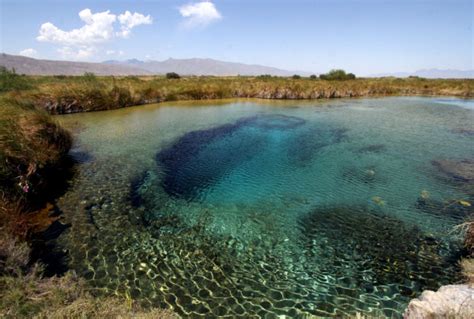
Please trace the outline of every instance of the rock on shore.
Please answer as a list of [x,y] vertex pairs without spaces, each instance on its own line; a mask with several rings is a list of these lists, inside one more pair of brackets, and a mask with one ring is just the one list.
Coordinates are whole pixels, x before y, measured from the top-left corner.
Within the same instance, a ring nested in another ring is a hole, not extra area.
[[449,285],[443,286],[436,292],[428,290],[423,292],[420,297],[411,301],[406,310],[404,316],[405,319],[447,318],[455,318],[466,319],[474,317],[474,287],[466,284],[461,285]]

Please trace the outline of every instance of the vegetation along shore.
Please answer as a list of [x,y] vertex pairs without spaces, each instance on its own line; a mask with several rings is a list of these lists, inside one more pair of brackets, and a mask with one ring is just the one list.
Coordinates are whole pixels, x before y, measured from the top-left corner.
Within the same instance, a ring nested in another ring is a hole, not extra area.
[[81,76],[21,76],[3,68],[0,75],[0,90],[5,96],[22,104],[27,103],[52,114],[63,114],[81,112],[108,110],[130,106],[168,101],[221,99],[226,98],[294,99],[311,99],[414,95],[431,96],[454,96],[466,98],[474,97],[474,79],[427,79],[415,77],[409,78],[357,78],[352,74],[337,69],[320,76],[303,77],[296,75],[292,77],[276,77],[265,75],[254,77],[217,77],[205,76],[181,77],[171,72],[168,76],[116,77],[109,76],[99,77],[89,72]]

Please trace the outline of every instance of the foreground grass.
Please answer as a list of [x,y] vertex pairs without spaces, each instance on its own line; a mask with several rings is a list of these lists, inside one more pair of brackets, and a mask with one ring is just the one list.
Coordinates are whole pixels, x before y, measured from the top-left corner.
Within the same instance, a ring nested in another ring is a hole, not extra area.
[[128,298],[115,296],[99,296],[80,278],[71,273],[58,277],[44,277],[38,264],[29,265],[29,257],[30,251],[27,243],[19,240],[5,232],[0,232],[0,318],[7,318],[141,318],[145,319],[152,318],[176,318],[172,312],[160,309],[151,309],[145,310]]
[[399,78],[357,79],[338,81],[304,78],[260,77],[188,77],[177,79],[170,79],[160,76],[136,77],[97,77],[91,74],[83,76],[26,76],[30,88],[10,90],[7,96],[22,103],[31,103],[53,114],[59,114],[77,112],[106,110],[135,105],[167,101],[236,98],[291,99],[309,99],[374,96],[411,95],[431,95],[469,97],[474,97],[474,80],[454,80],[411,78],[403,79]]
[[31,232],[41,231],[48,227],[50,221],[49,214],[52,209],[51,204],[47,205],[48,201],[53,199],[56,189],[64,188],[63,181],[65,172],[66,156],[71,146],[72,140],[71,135],[57,123],[44,110],[38,110],[30,105],[22,105],[0,98],[0,227],[6,228],[19,237],[26,239],[30,236]]

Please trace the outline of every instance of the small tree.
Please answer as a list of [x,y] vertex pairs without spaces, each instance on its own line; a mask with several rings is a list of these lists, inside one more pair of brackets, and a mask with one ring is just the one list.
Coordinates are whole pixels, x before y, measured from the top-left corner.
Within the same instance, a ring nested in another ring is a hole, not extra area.
[[354,79],[357,77],[352,73],[346,73],[344,70],[340,69],[334,69],[325,74],[321,74],[320,77],[320,79],[325,80],[349,80]]
[[170,73],[166,73],[166,78],[169,79],[180,79],[180,75],[174,72],[168,72]]
[[309,78],[312,79],[317,79],[317,76],[313,74],[312,75],[311,74]]
[[301,79],[301,76],[296,74],[291,77],[294,79]]

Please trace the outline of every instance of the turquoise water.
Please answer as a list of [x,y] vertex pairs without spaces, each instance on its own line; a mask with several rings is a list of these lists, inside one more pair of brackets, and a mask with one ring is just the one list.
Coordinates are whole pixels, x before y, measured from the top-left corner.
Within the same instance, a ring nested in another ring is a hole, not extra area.
[[440,285],[460,281],[458,266],[460,241],[450,230],[473,210],[458,201],[474,201],[472,180],[452,173],[460,161],[474,159],[474,113],[471,100],[423,98],[383,98],[309,102],[285,102],[250,100],[152,105],[121,110],[58,117],[60,121],[75,131],[77,144],[71,153],[78,161],[78,172],[69,191],[60,200],[60,205],[72,227],[62,236],[70,255],[69,265],[97,287],[120,295],[128,294],[147,305],[171,308],[184,317],[242,316],[259,317],[351,316],[360,313],[377,316],[400,317],[409,300],[425,289],[437,289]]

